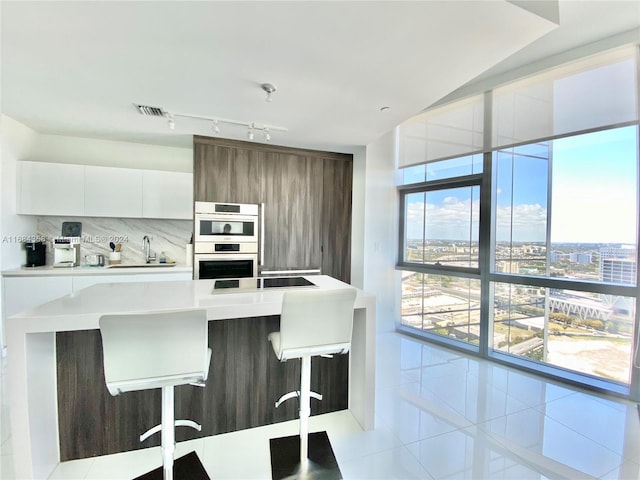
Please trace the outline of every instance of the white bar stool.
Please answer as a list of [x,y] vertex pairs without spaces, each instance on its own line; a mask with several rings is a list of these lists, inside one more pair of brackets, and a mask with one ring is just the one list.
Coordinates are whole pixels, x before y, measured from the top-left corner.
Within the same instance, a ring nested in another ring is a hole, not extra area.
[[102,339],[104,371],[107,389],[114,397],[125,392],[162,388],[162,411],[161,424],[140,435],[141,442],[160,430],[163,460],[163,479],[172,480],[175,445],[175,426],[187,426],[201,431],[201,425],[189,420],[174,420],[174,386],[188,384],[203,386],[208,376],[211,352],[207,345],[208,333],[206,309],[195,310],[188,310],[139,314],[104,315],[98,320]]
[[316,356],[328,356],[347,353],[350,349],[353,324],[353,313],[356,294],[356,288],[345,288],[333,290],[289,290],[284,293],[280,324],[280,331],[269,334],[268,338],[278,359],[283,362],[295,358],[301,358],[301,373],[300,390],[283,395],[275,404],[276,408],[283,402],[291,398],[299,397],[300,408],[299,412],[300,420],[300,473],[304,475],[308,467],[308,424],[310,413],[310,397],[322,400],[322,395],[311,391],[311,357]]

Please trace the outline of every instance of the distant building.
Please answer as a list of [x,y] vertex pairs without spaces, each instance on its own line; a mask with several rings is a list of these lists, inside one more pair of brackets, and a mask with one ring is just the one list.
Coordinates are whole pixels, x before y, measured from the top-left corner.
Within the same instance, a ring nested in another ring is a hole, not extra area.
[[[630,285],[635,285],[637,277],[637,267],[636,250],[632,247],[604,247],[600,249],[600,277],[603,282]],[[610,306],[617,315],[631,316],[633,312],[633,308],[634,298],[602,294],[600,296],[603,303]]]
[[571,260],[571,255],[569,254],[557,252],[551,252],[550,257],[550,262],[553,263],[559,263],[560,261]]
[[574,253],[570,253],[570,261],[574,263],[585,264],[591,264],[592,262],[592,253],[590,252],[578,252]]
[[631,285],[635,285],[637,276],[637,267],[636,252],[634,248],[614,247],[604,247],[600,249],[600,277],[604,282],[611,283],[615,283]]
[[635,259],[612,259],[605,259],[600,261],[600,272],[602,280],[607,283],[614,283],[630,285],[635,285],[636,281],[636,263]]

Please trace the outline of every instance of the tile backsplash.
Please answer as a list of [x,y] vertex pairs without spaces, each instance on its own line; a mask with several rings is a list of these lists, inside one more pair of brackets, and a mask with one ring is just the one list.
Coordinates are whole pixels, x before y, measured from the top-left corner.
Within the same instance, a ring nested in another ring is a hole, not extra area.
[[37,236],[47,240],[47,265],[53,264],[53,251],[52,242],[55,237],[61,236],[62,222],[69,221],[82,222],[81,264],[84,264],[84,255],[93,254],[104,254],[106,260],[110,251],[109,242],[121,243],[122,263],[141,263],[145,262],[143,250],[143,236],[149,235],[152,251],[158,259],[163,250],[168,261],[174,261],[178,264],[184,265],[186,261],[186,244],[190,241],[193,229],[193,222],[189,220],[178,220],[123,218],[89,217],[70,217],[40,216],[37,220]]

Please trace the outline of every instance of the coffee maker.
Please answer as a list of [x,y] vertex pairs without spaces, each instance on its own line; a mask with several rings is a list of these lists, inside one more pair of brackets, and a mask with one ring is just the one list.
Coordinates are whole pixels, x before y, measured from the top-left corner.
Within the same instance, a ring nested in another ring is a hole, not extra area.
[[46,262],[46,245],[42,242],[25,242],[24,245],[26,252],[26,262],[25,266],[30,267],[44,266]]
[[53,239],[54,255],[54,267],[74,267],[80,265],[80,243],[81,237],[57,237]]

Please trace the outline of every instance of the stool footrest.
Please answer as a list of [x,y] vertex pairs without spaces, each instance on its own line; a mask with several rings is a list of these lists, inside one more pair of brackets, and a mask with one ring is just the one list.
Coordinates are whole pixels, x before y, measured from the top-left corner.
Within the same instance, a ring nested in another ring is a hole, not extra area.
[[[175,420],[174,425],[177,427],[188,427],[193,428],[198,431],[201,431],[202,429],[201,425],[193,421],[189,420]],[[155,426],[148,430],[140,436],[140,442],[144,441],[154,434],[161,431],[161,424]]]
[[[275,408],[277,408],[283,403],[291,398],[300,397],[300,391],[293,391],[288,393],[281,396],[275,403]],[[320,394],[316,392],[310,391],[312,392],[309,392],[310,397],[312,397],[318,400],[322,400],[323,396]]]

